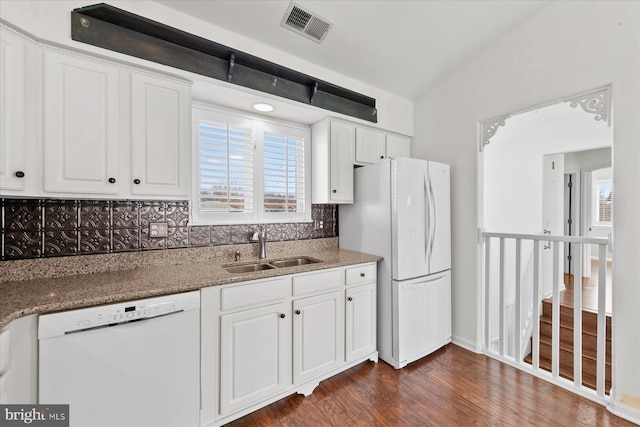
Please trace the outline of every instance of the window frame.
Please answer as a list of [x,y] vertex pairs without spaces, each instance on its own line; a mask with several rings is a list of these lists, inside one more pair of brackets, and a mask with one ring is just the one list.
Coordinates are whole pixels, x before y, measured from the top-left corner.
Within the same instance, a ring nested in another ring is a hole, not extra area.
[[[311,222],[311,132],[310,127],[302,124],[275,119],[194,100],[192,107],[192,186],[190,205],[191,224],[196,225],[259,224],[276,223]],[[229,124],[242,127],[251,122],[252,140],[254,145],[253,162],[253,212],[203,212],[200,208],[200,167],[199,122],[208,117],[216,118],[219,124],[222,118],[226,118]],[[303,160],[304,174],[304,199],[302,212],[264,212],[264,149],[263,144],[265,131],[272,133],[283,132],[303,138],[304,154]]]
[[[612,179],[600,179],[596,180],[593,180],[592,207],[592,226],[601,227],[608,227],[612,225],[613,213],[613,186]],[[612,199],[611,202],[611,210],[610,214],[611,220],[607,221],[600,221],[600,207],[599,188],[604,185],[608,185],[611,186]]]

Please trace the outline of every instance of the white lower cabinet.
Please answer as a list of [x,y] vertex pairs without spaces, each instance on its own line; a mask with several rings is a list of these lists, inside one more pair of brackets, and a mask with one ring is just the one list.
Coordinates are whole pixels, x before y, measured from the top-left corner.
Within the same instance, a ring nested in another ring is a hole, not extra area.
[[[376,263],[369,263],[347,268],[342,267],[201,289],[201,389],[202,395],[201,426],[221,426],[293,393],[310,394],[319,382],[368,359],[377,362],[378,356],[375,344],[376,324],[375,312],[376,290]],[[354,308],[345,307],[345,298],[354,297]],[[348,330],[345,335],[345,315]],[[348,349],[345,353],[345,336]]]
[[290,308],[286,302],[220,316],[220,410],[222,414],[227,414],[260,401],[287,388],[291,383],[290,359],[291,351],[291,324],[289,318]]
[[338,291],[312,297],[295,300],[293,304],[293,380],[296,385],[337,368],[342,362],[342,320],[340,304],[341,300],[340,293]]
[[376,350],[376,282],[368,284],[345,289],[345,356],[347,362],[355,360]]

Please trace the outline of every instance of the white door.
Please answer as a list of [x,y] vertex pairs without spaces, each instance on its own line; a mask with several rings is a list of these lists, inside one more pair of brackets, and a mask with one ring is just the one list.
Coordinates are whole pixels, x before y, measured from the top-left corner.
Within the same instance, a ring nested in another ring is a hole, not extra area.
[[224,415],[248,406],[274,394],[291,385],[291,322],[289,304],[283,303],[221,316],[220,345],[220,412]]
[[349,362],[368,355],[376,350],[376,283],[369,283],[369,284],[348,288],[345,293],[346,298],[345,305],[345,351],[346,361]]
[[342,203],[353,203],[353,169],[354,157],[355,135],[355,127],[351,125],[332,121],[330,125],[330,198],[331,202]]
[[131,124],[132,170],[132,179],[131,190],[132,194],[167,196],[188,196],[190,189],[189,167],[190,163],[190,89],[188,85],[133,72],[131,76],[132,100]]
[[342,312],[340,308],[340,291],[293,301],[293,384],[298,384],[336,368],[342,361]]
[[404,280],[429,275],[429,217],[430,207],[428,162],[416,159],[399,158],[391,161],[392,199],[392,278],[396,280]]
[[394,331],[393,335],[394,357],[401,367],[436,350],[450,341],[451,337],[451,284],[450,271],[413,280],[392,283],[394,318]]
[[[543,158],[543,233],[559,236],[564,235],[564,153],[545,155]],[[545,295],[550,295],[553,290],[553,263],[554,259],[553,250],[553,243],[544,242],[543,247],[543,284],[541,292]],[[556,255],[559,265],[557,278],[562,288],[563,278],[563,270],[564,246],[559,243]]]
[[[25,129],[26,119],[25,107],[26,103],[25,62],[25,45],[22,39],[6,30],[2,30],[2,38],[0,42],[0,65],[1,69],[0,78],[0,189],[7,190],[24,190],[26,180],[36,173],[35,168],[29,170],[26,166],[26,134]],[[35,166],[34,160],[31,164]]]
[[54,52],[44,51],[44,169],[45,173],[44,184],[45,191],[52,192],[94,194],[118,194],[118,140],[119,136],[118,97],[118,70],[108,65]]
[[430,274],[440,272],[451,268],[451,256],[450,183],[450,166],[445,164],[434,162],[429,162],[429,172],[430,214],[428,224],[430,226],[429,237],[429,270]]

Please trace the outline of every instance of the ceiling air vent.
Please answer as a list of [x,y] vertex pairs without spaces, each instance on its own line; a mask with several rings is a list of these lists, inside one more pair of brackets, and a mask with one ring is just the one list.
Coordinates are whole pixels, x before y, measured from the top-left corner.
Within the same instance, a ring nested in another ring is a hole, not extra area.
[[320,44],[326,36],[333,23],[319,16],[295,3],[291,2],[281,22],[282,26],[303,36]]

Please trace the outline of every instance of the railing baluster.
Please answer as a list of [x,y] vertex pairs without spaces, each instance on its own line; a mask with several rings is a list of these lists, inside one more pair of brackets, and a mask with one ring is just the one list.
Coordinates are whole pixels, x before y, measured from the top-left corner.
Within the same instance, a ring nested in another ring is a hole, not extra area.
[[553,266],[552,270],[553,278],[552,315],[552,376],[557,379],[559,375],[559,360],[560,326],[559,279],[559,246],[560,242],[554,240],[552,253],[553,261]]
[[532,345],[532,366],[535,371],[538,371],[539,367],[539,353],[540,331],[539,321],[540,315],[539,293],[540,267],[540,245],[538,240],[534,241],[533,266],[533,312],[532,316],[533,320]]
[[491,252],[491,237],[485,237],[485,291],[484,295],[485,301],[485,312],[484,337],[485,343],[484,347],[488,352],[490,349],[490,281],[490,274]]
[[[573,324],[573,387],[577,393],[604,402],[609,401],[605,395],[606,379],[606,334],[607,262],[606,258],[608,243],[606,239],[589,237],[536,235],[524,234],[481,232],[484,239],[484,279],[485,283],[484,304],[484,347],[489,356],[510,363],[523,364],[522,369],[527,370],[523,362],[523,327],[531,332],[531,369],[540,375],[542,371],[540,364],[540,326],[542,286],[547,278],[546,262],[543,267],[542,242],[552,241],[552,264],[551,375],[543,374],[549,381],[566,388],[571,383],[560,377],[561,308],[560,303],[560,291],[562,284],[563,261],[560,256],[560,242],[575,243],[575,256],[572,260],[574,277]],[[599,244],[599,257],[598,292],[596,384],[596,393],[586,390],[583,384],[583,353],[582,296],[582,278],[584,270],[582,259],[587,244]],[[507,267],[511,269],[511,258],[515,254],[515,300],[513,306],[515,319],[507,318],[506,285]],[[498,338],[497,348],[491,336],[490,320],[496,321],[496,316],[499,322]],[[529,256],[528,245],[523,248],[523,242],[533,241],[532,261]],[[507,332],[506,321],[512,322],[515,327],[514,333]],[[515,239],[515,251],[506,244],[507,239]],[[492,265],[499,268],[498,278],[494,272],[491,284]],[[499,249],[491,242],[491,238],[499,239]],[[526,257],[526,272],[522,270],[522,257]],[[512,338],[515,348],[511,353],[509,342]],[[497,316],[495,298],[497,293],[499,300]],[[495,259],[498,249],[499,263]],[[534,278],[531,282],[530,267]]]
[[499,305],[500,309],[499,316],[499,350],[500,356],[504,356],[505,350],[505,339],[504,326],[505,298],[504,273],[504,259],[505,239],[500,237],[500,247],[499,251],[500,255],[499,269],[499,295],[500,303]]
[[604,397],[605,377],[605,370],[606,328],[606,284],[607,262],[606,256],[607,244],[599,244],[598,289],[598,306],[597,329],[597,360],[596,387],[597,395],[602,398]]
[[516,239],[515,282],[515,327],[513,340],[515,348],[515,353],[514,354],[516,362],[519,363],[522,361],[521,350],[521,338],[522,334],[521,321],[521,251],[521,239]]
[[574,385],[579,388],[582,384],[582,273],[582,261],[583,245],[577,242],[575,245],[577,249],[573,260],[574,270],[573,288],[574,290],[574,335],[573,339],[574,345],[573,351],[574,353]]

